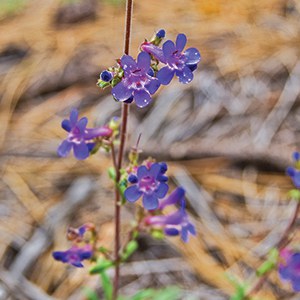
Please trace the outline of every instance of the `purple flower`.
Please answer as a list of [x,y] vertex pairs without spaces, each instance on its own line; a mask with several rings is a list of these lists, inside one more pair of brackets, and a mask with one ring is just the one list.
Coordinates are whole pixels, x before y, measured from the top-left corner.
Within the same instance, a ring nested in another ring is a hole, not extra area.
[[61,124],[62,128],[68,132],[67,138],[62,142],[58,148],[57,152],[59,156],[66,157],[73,147],[74,154],[77,159],[82,160],[88,157],[90,152],[95,145],[92,139],[99,137],[108,137],[112,135],[112,130],[105,126],[97,128],[86,128],[88,120],[85,116],[78,121],[78,113],[77,109],[72,109],[70,115],[70,119],[64,119]]
[[280,263],[278,271],[280,276],[282,280],[291,282],[293,290],[296,292],[300,292],[300,253],[298,252],[292,252],[292,251],[288,249],[284,249],[280,251],[280,256],[284,262]]
[[150,169],[143,165],[138,167],[136,176],[132,174],[129,177],[130,182],[135,184],[127,188],[124,193],[125,198],[130,202],[134,202],[138,200],[143,195],[143,206],[148,210],[153,210],[158,208],[159,204],[158,199],[164,198],[168,190],[168,186],[165,182],[168,178],[162,174],[164,168],[160,163],[155,163],[151,165]]
[[129,55],[125,55],[121,58],[120,63],[121,66],[124,71],[124,75],[121,82],[118,83],[112,90],[112,95],[116,100],[124,102],[129,99],[133,96],[135,102],[138,107],[142,108],[148,105],[152,101],[151,96],[156,92],[160,85],[158,79],[150,76],[148,72],[150,68],[150,55],[144,52],[142,52],[138,55],[137,62]]
[[82,261],[86,259],[90,259],[91,258],[93,254],[92,247],[91,245],[84,245],[86,246],[82,247],[73,246],[69,249],[66,251],[56,251],[52,253],[52,254],[54,258],[55,259],[64,263],[68,263],[76,267],[83,267]]
[[163,227],[165,234],[172,236],[181,235],[181,239],[185,242],[188,242],[188,238],[189,234],[196,235],[196,231],[194,226],[189,220],[188,215],[185,210],[185,203],[184,196],[185,192],[183,188],[177,188],[174,192],[170,194],[167,198],[162,201],[159,208],[161,209],[168,205],[177,204],[175,203],[181,202],[181,208],[174,212],[168,215],[156,215],[147,217],[145,221],[149,225],[154,225],[158,226]]
[[286,171],[287,173],[291,178],[296,188],[300,188],[300,169],[299,171],[300,163],[300,153],[298,152],[294,152],[293,154],[293,158],[295,162],[295,167],[288,167]]
[[193,72],[196,68],[201,58],[199,51],[195,48],[189,48],[183,52],[182,52],[186,44],[187,40],[186,36],[183,34],[179,34],[176,39],[176,43],[170,40],[167,41],[163,44],[162,49],[150,43],[145,42],[141,47],[143,51],[145,51],[151,54],[158,60],[167,65],[158,71],[157,76],[161,84],[166,85],[170,83],[175,74],[179,79],[179,81],[185,84],[191,82],[193,78]]
[[288,167],[287,169],[287,173],[291,178],[296,188],[300,188],[300,171],[292,167]]
[[172,205],[174,205],[180,202],[181,206],[184,202],[185,191],[182,187],[178,187],[167,197],[162,200],[159,205],[159,209],[162,210],[167,206]]

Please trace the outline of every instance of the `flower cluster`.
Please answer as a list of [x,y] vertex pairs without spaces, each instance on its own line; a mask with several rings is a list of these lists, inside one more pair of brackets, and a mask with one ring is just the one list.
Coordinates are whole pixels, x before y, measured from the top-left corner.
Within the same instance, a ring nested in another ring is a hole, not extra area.
[[281,262],[280,262],[278,271],[281,279],[285,281],[290,281],[293,289],[296,292],[300,292],[300,252],[296,252],[286,248],[284,248],[280,253]]
[[157,73],[157,77],[162,85],[168,85],[175,75],[178,77],[180,82],[185,84],[191,82],[193,78],[193,71],[196,69],[201,57],[199,51],[195,48],[188,48],[186,51],[182,52],[186,44],[187,40],[186,36],[183,34],[178,34],[175,44],[170,40],[166,41],[161,48],[149,42],[144,42],[141,47],[142,50],[152,55],[156,59],[160,62],[167,65],[161,69]]
[[69,119],[64,119],[61,124],[62,128],[68,132],[67,138],[62,142],[58,148],[57,152],[59,156],[66,157],[73,148],[74,155],[78,160],[82,160],[87,158],[96,145],[96,139],[103,138],[108,138],[113,135],[113,130],[107,126],[100,127],[96,128],[87,128],[88,118],[84,117],[78,120],[78,113],[77,109],[72,109]]
[[[137,61],[132,57],[128,55],[124,55],[118,62],[118,66],[109,68],[101,73],[97,84],[102,88],[112,85],[112,94],[115,100],[130,103],[134,100],[137,106],[141,108],[145,107],[151,102],[153,94],[157,91],[161,84],[166,85],[170,83],[175,74],[178,77],[180,82],[185,84],[191,82],[193,78],[193,72],[196,68],[201,58],[199,51],[195,48],[189,48],[183,52],[187,39],[184,34],[179,34],[175,43],[168,39],[160,48],[159,45],[165,36],[165,32],[163,29],[158,31],[154,37],[149,41],[145,41],[141,46],[142,52],[137,56]],[[159,62],[165,66],[158,70]]]
[[95,229],[93,224],[88,223],[78,228],[68,228],[67,238],[73,242],[72,247],[65,251],[56,251],[52,253],[54,259],[62,262],[67,263],[76,267],[83,267],[82,261],[87,259],[91,259],[93,255],[93,243],[95,236]]
[[[154,228],[163,229],[164,233],[171,236],[181,235],[181,239],[187,243],[189,234],[195,235],[196,233],[194,225],[190,223],[188,216],[185,210],[185,190],[180,187],[174,190],[171,194],[166,197],[169,188],[167,184],[168,178],[165,174],[168,168],[166,163],[149,163],[148,161],[147,166],[143,165],[137,167],[136,173],[131,173],[128,177],[128,182],[132,184],[125,190],[124,195],[127,201],[134,202],[143,196],[143,206],[147,211],[144,220],[145,225]],[[173,205],[177,205],[181,206],[178,210],[170,214],[164,215],[164,210],[167,206],[171,206]]]
[[[126,128],[126,119],[122,118],[122,127],[119,119],[113,118],[108,125],[94,128],[87,128],[88,121],[86,117],[80,118],[77,109],[72,109],[69,118],[62,121],[61,126],[67,133],[66,139],[62,141],[57,150],[59,156],[66,157],[72,150],[77,160],[84,160],[101,147],[108,151],[111,151],[115,166],[110,174],[116,185],[117,190],[127,201],[132,203],[142,198],[143,207],[142,212],[138,219],[137,231],[159,232],[171,236],[180,235],[183,241],[188,242],[189,234],[196,235],[195,226],[190,222],[185,208],[184,189],[178,188],[167,196],[169,188],[166,173],[168,168],[166,163],[149,159],[142,165],[138,165],[138,142],[129,155],[129,168],[117,170],[114,145],[117,141],[118,136],[125,136],[124,128]],[[139,108],[143,108],[150,104],[153,96],[161,85],[168,85],[175,76],[179,77],[179,82],[185,84],[190,83],[194,77],[193,73],[201,59],[199,51],[195,48],[184,49],[188,40],[184,34],[179,34],[175,42],[168,40],[160,46],[166,32],[162,28],[149,40],[142,43],[137,59],[125,54],[117,61],[117,65],[101,72],[97,85],[102,88],[111,87],[113,98],[117,101],[128,103],[134,102]],[[67,238],[73,243],[67,251],[56,251],[52,254],[54,259],[78,267],[83,267],[82,261],[90,259],[96,260],[96,232],[93,224],[86,224],[78,228],[69,228]],[[115,262],[110,259],[105,258],[105,268],[120,264]],[[179,206],[176,211],[167,214],[164,209],[170,206]],[[122,164],[120,158],[123,154],[123,148],[120,147],[118,166]],[[129,247],[123,254],[123,258],[128,257]],[[103,270],[103,265],[95,268]],[[103,253],[107,254],[106,248]]]

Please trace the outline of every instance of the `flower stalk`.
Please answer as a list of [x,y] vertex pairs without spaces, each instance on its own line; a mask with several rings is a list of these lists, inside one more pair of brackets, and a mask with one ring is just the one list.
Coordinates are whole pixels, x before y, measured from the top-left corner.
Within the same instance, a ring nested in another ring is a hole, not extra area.
[[[129,111],[129,105],[125,103],[122,103],[121,123],[120,136],[120,143],[116,172],[115,200],[115,245],[114,250],[115,268],[115,272],[113,284],[113,300],[116,300],[118,296],[119,281],[120,275],[120,236],[121,214],[120,192],[118,186],[119,180],[120,182],[122,164],[123,160],[127,129],[127,123]],[[124,53],[128,55],[129,54],[131,31],[132,14],[133,6],[133,0],[126,0],[125,30],[124,45]]]

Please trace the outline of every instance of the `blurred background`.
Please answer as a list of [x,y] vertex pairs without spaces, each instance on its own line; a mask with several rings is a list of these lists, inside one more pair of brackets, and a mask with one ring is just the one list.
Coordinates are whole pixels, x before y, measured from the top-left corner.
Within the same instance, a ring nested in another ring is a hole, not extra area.
[[[141,42],[163,27],[167,31],[167,39],[175,40],[178,33],[185,33],[188,38],[187,47],[197,47],[203,56],[192,84],[184,85],[174,82],[166,87],[161,87],[152,104],[145,110],[139,110],[132,104],[127,148],[135,144],[138,135],[142,133],[140,146],[144,149],[143,157],[151,156],[170,163],[169,173],[173,185],[181,185],[186,189],[189,211],[199,234],[186,245],[176,238],[160,242],[145,236],[139,239],[139,250],[123,269],[121,293],[130,296],[140,289],[151,287],[158,288],[175,285],[182,289],[181,299],[228,299],[234,288],[224,273],[233,274],[242,280],[248,279],[283,232],[295,205],[287,201],[286,193],[292,186],[284,170],[291,162],[292,152],[299,148],[300,40],[300,3],[296,0],[221,0],[205,1],[153,0],[149,1],[135,1],[130,53],[136,57]],[[69,248],[64,234],[69,225],[75,227],[86,222],[94,222],[98,227],[101,244],[112,247],[113,187],[105,171],[111,164],[107,154],[94,155],[85,161],[77,161],[72,157],[62,159],[57,157],[56,150],[65,133],[60,126],[61,120],[68,116],[72,107],[77,107],[82,115],[89,117],[90,125],[103,124],[112,116],[120,114],[120,104],[113,101],[109,90],[102,91],[96,85],[100,72],[122,55],[125,2],[120,0],[0,0],[0,169],[0,299],[42,300],[61,299],[84,299],[83,286],[96,288],[101,298],[102,293],[97,277],[88,277],[88,268],[79,270],[54,261],[50,252]],[[288,285],[283,285],[275,272],[269,278],[258,296],[262,299],[299,299]],[[132,218],[133,208],[129,205],[124,208],[122,221],[125,233]]]

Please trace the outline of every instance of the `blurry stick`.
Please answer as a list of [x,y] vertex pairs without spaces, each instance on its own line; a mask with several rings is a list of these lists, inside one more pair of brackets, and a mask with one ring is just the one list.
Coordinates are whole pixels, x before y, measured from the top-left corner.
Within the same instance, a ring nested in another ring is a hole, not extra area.
[[254,139],[254,144],[257,149],[264,149],[268,147],[273,137],[284,120],[287,116],[297,98],[300,92],[300,62],[298,62],[292,71],[287,81],[279,99],[275,106],[268,116],[258,132]]

